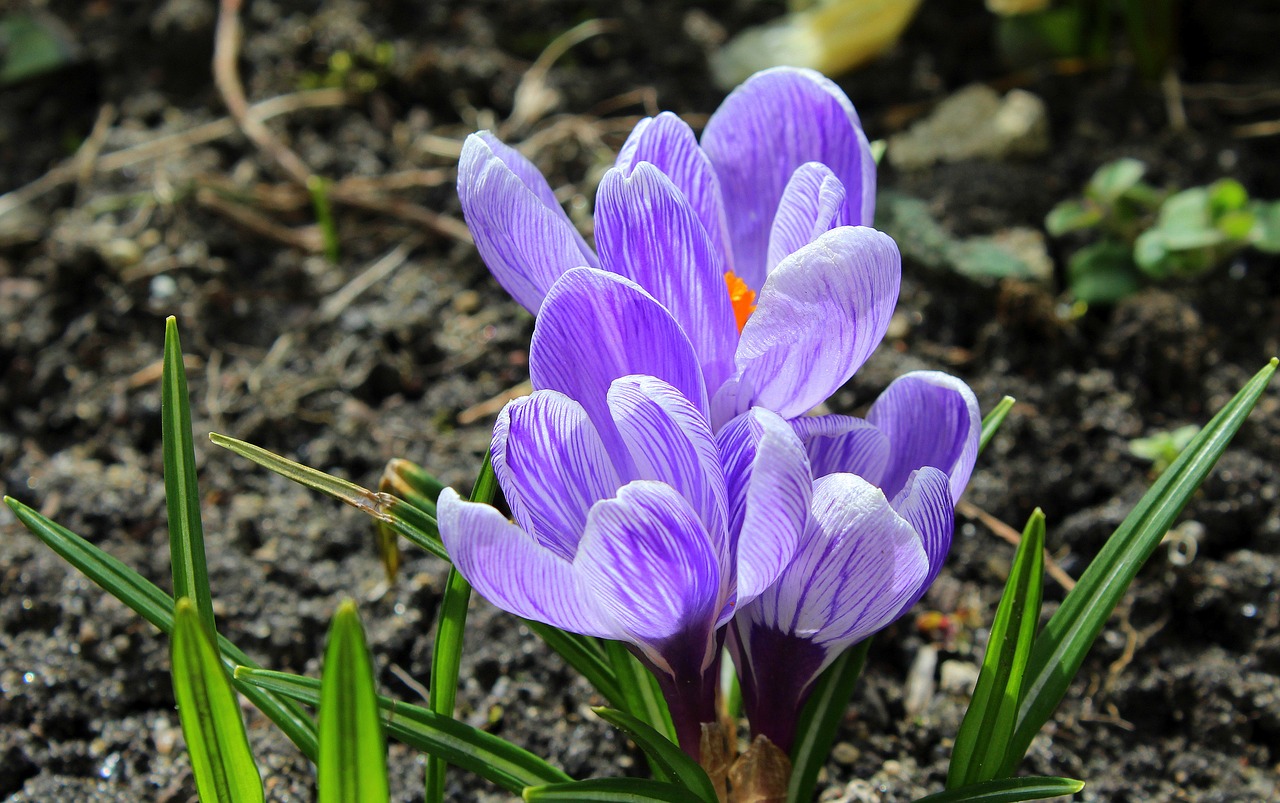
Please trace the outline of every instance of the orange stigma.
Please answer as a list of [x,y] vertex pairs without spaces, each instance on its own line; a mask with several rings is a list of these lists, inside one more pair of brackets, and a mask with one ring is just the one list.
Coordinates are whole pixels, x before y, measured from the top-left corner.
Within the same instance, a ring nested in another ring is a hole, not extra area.
[[741,333],[747,320],[756,308],[755,300],[756,294],[741,278],[731,271],[726,271],[724,274],[739,333]]

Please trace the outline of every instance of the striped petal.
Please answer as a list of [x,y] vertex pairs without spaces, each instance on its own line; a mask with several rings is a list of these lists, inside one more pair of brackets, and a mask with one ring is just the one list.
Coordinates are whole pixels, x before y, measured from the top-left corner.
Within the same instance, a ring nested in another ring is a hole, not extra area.
[[724,270],[733,270],[733,262],[729,244],[728,227],[718,178],[709,159],[699,146],[692,130],[681,118],[670,112],[663,112],[655,117],[642,119],[634,128],[618,154],[615,165],[628,175],[641,161],[652,164],[668,177],[686,198],[704,227],[715,251],[724,256]]
[[757,307],[744,327],[735,358],[738,373],[717,391],[713,404],[714,420],[719,424],[756,405],[771,409],[786,419],[799,416],[826,399],[862,365],[883,338],[898,297],[902,265],[896,245],[887,235],[866,227],[841,227],[821,235],[816,241],[783,260],[764,284]]
[[[610,455],[624,458],[630,453],[620,439],[607,404],[607,393],[614,379],[637,374],[652,376],[669,383],[704,415],[708,405],[700,369],[688,338],[668,312],[638,285],[616,274],[590,269],[575,269],[565,274],[549,292],[534,332],[530,352],[530,374],[534,388],[558,390],[579,402],[597,428]],[[619,463],[620,474],[632,477],[633,471]]]
[[600,502],[594,507],[574,565],[600,611],[607,615],[622,638],[638,646],[654,665],[673,675],[680,675],[691,646],[702,646],[701,654],[692,657],[695,662],[705,661],[714,643],[712,638],[723,591],[717,556],[695,510],[677,491],[663,484],[649,481],[634,481],[621,489],[616,499]]
[[599,267],[598,259],[570,221],[545,179],[529,161],[488,132],[469,135],[464,144],[459,164],[457,188],[466,221],[481,256],[497,281],[526,309],[536,315],[550,286],[566,271],[579,266]]
[[600,613],[591,595],[585,591],[572,564],[538,543],[491,506],[463,501],[453,489],[445,488],[438,501],[439,527],[442,540],[459,571],[482,596],[496,606],[515,615],[541,622],[575,633],[617,639],[619,635],[611,620]]
[[729,494],[730,528],[737,568],[737,593],[740,607],[765,591],[792,560],[808,517],[812,486],[809,462],[799,438],[779,416],[761,408],[757,408],[727,424],[717,436]]
[[586,525],[588,511],[595,502],[613,496],[622,482],[600,437],[580,404],[556,391],[541,390],[505,405],[496,424],[491,452],[494,471],[517,523],[542,545],[567,561],[572,560]]
[[689,337],[702,366],[706,387],[719,387],[733,371],[733,354],[739,337],[724,277],[726,269],[721,254],[713,245],[695,211],[681,191],[656,166],[642,161],[629,171],[613,167],[602,180],[597,197],[596,216],[596,240],[603,267],[635,281],[667,309]]
[[819,162],[830,168],[846,189],[850,221],[869,226],[873,220],[876,167],[859,119],[847,96],[833,82],[813,70],[781,67],[759,72],[733,91],[709,120],[700,143],[714,165],[720,181],[735,255],[735,270],[751,287],[760,287],[765,279],[768,242],[771,225],[786,185],[795,170],[806,162]]
[[926,467],[914,472],[908,479],[904,488],[893,501],[893,507],[912,527],[919,537],[928,561],[928,573],[920,585],[904,604],[902,610],[909,608],[919,600],[938,576],[951,546],[954,529],[954,502],[951,497],[950,481],[946,474],[936,468]]
[[795,418],[790,423],[808,450],[814,478],[818,478],[834,473],[848,473],[855,474],[879,486],[890,458],[890,440],[877,426],[862,419],[841,415],[824,415]]
[[785,188],[772,224],[768,245],[767,268],[770,272],[786,257],[817,239],[820,235],[834,228],[850,225],[851,219],[847,206],[844,186],[829,168],[817,162],[808,162],[796,169]]
[[981,420],[977,400],[970,388],[960,379],[941,372],[919,371],[903,375],[890,384],[868,411],[867,420],[887,435],[890,442],[890,460],[881,483],[886,495],[892,498],[901,490],[911,472],[925,466],[937,467],[949,476],[950,492],[953,503],[958,500],[968,482],[976,461],[981,430]]

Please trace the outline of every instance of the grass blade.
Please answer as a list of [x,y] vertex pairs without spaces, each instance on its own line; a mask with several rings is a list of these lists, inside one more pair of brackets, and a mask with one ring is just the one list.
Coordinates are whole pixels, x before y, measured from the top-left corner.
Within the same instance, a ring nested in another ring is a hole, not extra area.
[[[571,777],[538,756],[498,737],[422,707],[379,696],[378,701],[390,736],[427,754],[440,756],[450,765],[469,771],[517,794],[526,787],[571,782]],[[235,672],[236,678],[245,683],[274,692],[313,706],[320,702],[320,680],[279,672],[239,666]]]
[[166,319],[162,380],[162,399],[161,404],[164,480],[169,529],[172,577],[175,598],[188,598],[194,605],[201,622],[211,637],[217,632],[214,617],[205,554],[187,382],[176,319],[171,316]]
[[624,643],[605,639],[602,643],[624,702],[622,709],[632,714],[670,740],[674,744],[678,742],[670,713],[656,678],[627,648]]
[[[455,566],[451,566],[441,604],[433,653],[429,700],[432,712],[451,718],[454,713],[464,632],[472,588]],[[444,803],[446,762],[437,755],[428,755],[426,767],[426,803]],[[471,501],[486,504],[491,503],[497,491],[496,478],[487,452],[471,496]]]
[[1023,777],[988,781],[919,798],[915,803],[1017,803],[1074,794],[1082,790],[1086,784],[1077,780],[1054,777]]
[[631,778],[598,778],[569,783],[527,788],[522,797],[530,803],[701,803],[701,799],[683,786],[654,780]]
[[648,757],[659,780],[674,783],[684,787],[705,803],[717,803],[716,790],[704,769],[687,755],[669,739],[635,716],[624,711],[605,708],[593,708],[594,712],[603,719],[626,733]]
[[1002,424],[1014,405],[1016,400],[1010,396],[1004,396],[1000,401],[982,420],[979,448],[979,455],[983,452]]
[[346,600],[339,606],[330,628],[322,672],[319,711],[319,733],[320,757],[317,766],[317,790],[319,803],[384,803],[389,800],[386,754],[371,658],[354,601]]
[[1045,516],[1038,507],[1027,522],[994,618],[979,677],[963,721],[956,736],[948,773],[947,788],[952,789],[998,778],[1014,728],[1021,695],[1021,686],[1038,624],[1043,591]]
[[[24,525],[57,554],[92,581],[165,633],[173,634],[175,604],[173,598],[135,571],[101,549],[14,499],[5,496],[4,501]],[[236,682],[236,688],[280,728],[310,760],[315,761],[319,754],[315,723],[295,701]],[[217,641],[224,664],[231,668],[237,665],[258,666],[223,636],[219,635]]]
[[185,596],[176,603],[171,647],[171,670],[174,694],[198,792],[202,800],[220,803],[261,803],[264,799],[262,782],[248,743],[236,696],[229,676],[193,602]]
[[1002,774],[1011,775],[1040,728],[1057,707],[1086,654],[1137,573],[1226,448],[1266,388],[1280,361],[1274,358],[1229,401],[1153,485],[1108,540],[1038,636],[1029,661],[1015,734],[1011,741]]
[[788,787],[787,799],[788,803],[806,803],[812,799],[819,772],[830,754],[838,727],[843,718],[858,679],[862,672],[871,643],[869,638],[843,652],[821,675],[801,712],[796,729],[796,740],[791,750],[792,772]]

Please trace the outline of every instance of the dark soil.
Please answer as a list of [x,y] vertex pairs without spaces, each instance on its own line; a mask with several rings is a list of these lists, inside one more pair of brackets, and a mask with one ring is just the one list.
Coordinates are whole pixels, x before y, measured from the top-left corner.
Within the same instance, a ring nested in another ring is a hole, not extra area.
[[[336,207],[342,254],[335,264],[303,246],[316,241],[310,204],[256,147],[235,132],[117,169],[85,169],[0,219],[0,486],[169,587],[157,383],[165,315],[178,315],[188,361],[210,568],[222,631],[266,667],[316,673],[327,621],[342,596],[358,598],[387,693],[412,701],[428,677],[434,618],[445,575],[440,561],[411,551],[400,584],[386,588],[367,519],[211,446],[203,434],[223,431],[371,487],[388,458],[406,456],[465,489],[487,447],[492,414],[463,426],[458,414],[523,382],[532,319],[504,296],[471,248],[404,212]],[[249,2],[240,67],[251,102],[295,91],[345,50],[377,83],[348,106],[294,111],[269,124],[313,169],[333,179],[412,174],[408,187],[381,186],[384,197],[457,218],[450,151],[467,132],[508,119],[524,72],[555,35],[584,20],[609,16],[618,26],[574,48],[548,72],[549,113],[504,134],[523,141],[574,210],[586,216],[595,181],[635,119],[657,107],[703,116],[720,102],[704,63],[716,38],[772,16],[780,3],[506,2],[299,2]],[[981,462],[966,500],[1017,529],[1037,504],[1048,514],[1050,546],[1063,570],[1076,577],[1151,481],[1148,464],[1129,455],[1128,440],[1207,419],[1280,348],[1280,261],[1250,252],[1199,281],[1164,286],[1068,322],[1054,290],[1015,282],[986,286],[907,262],[899,321],[869,364],[830,404],[855,413],[903,370],[940,367],[968,379],[986,410],[1007,393],[1020,402]],[[1280,729],[1280,393],[1271,389],[1182,518],[1195,558],[1158,550],[1096,646],[1057,717],[1033,746],[1025,770],[1088,779],[1082,801],[1276,800]],[[880,61],[842,81],[874,137],[887,136],[934,101],[974,80],[1020,85],[1047,100],[1054,148],[1033,161],[960,163],[909,175],[883,170],[882,186],[922,197],[957,235],[1036,226],[1102,162],[1126,154],[1147,160],[1156,181],[1184,185],[1235,175],[1259,198],[1280,198],[1280,136],[1241,136],[1237,126],[1280,117],[1279,22],[1268,0],[1221,5],[1204,1],[1181,4],[1187,131],[1171,131],[1161,94],[1120,63],[1070,74],[1049,67],[1013,74],[991,52],[991,18],[977,5],[927,4],[901,44]],[[12,801],[189,800],[195,794],[169,686],[166,640],[51,554],[0,507],[0,796]],[[81,46],[79,62],[0,93],[0,192],[38,180],[88,140],[105,155],[224,117],[208,71],[216,10],[212,0],[47,2]],[[824,781],[824,799],[904,801],[940,788],[966,693],[942,682],[908,713],[903,683],[922,650],[937,649],[944,681],[976,661],[1013,550],[982,524],[961,518],[950,566],[917,611],[879,638]],[[575,776],[640,771],[623,740],[591,714],[592,690],[510,618],[476,601],[464,661],[459,716],[552,759]],[[271,725],[255,713],[248,721],[273,801],[311,800],[311,768]],[[421,800],[422,757],[393,745],[394,799]],[[357,295],[341,290],[383,255],[408,242],[407,258]],[[487,784],[454,772],[450,800],[508,800]],[[919,628],[928,612],[946,613],[951,628]],[[378,66],[376,44],[393,45],[391,62]],[[228,208],[276,228],[246,227]],[[1050,583],[1047,609],[1064,593]]]

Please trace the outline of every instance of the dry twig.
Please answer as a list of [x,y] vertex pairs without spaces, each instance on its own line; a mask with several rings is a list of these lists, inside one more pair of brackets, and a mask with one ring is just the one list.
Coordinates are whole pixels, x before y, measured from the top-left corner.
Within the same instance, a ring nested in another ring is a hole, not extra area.
[[[993,532],[997,536],[1015,546],[1021,544],[1021,534],[1012,527],[971,503],[963,500],[957,503],[956,512],[970,519],[976,519]],[[1075,580],[1068,575],[1052,558],[1046,549],[1044,554],[1045,570],[1063,589],[1069,592],[1075,587]]]

